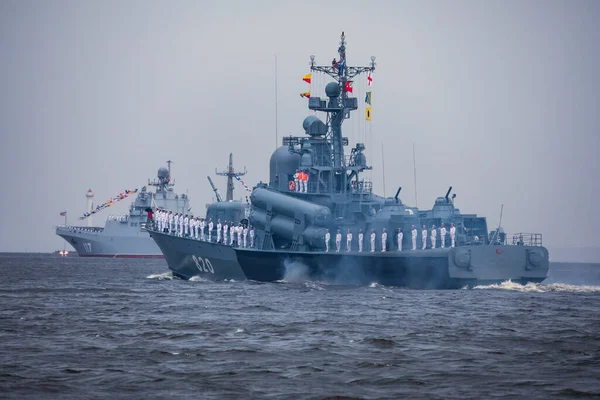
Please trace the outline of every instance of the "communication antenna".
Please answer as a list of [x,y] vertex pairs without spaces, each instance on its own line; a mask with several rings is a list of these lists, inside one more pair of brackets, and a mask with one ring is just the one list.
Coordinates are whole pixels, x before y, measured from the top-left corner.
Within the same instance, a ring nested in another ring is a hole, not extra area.
[[385,172],[384,153],[384,146],[383,141],[381,145],[382,157],[382,166],[383,184],[383,192],[384,198],[386,197],[385,182]]
[[415,143],[413,140],[413,163],[414,177],[415,197],[415,207],[419,208],[418,207],[418,202],[417,187],[417,183],[416,164],[416,156],[415,147]]
[[275,134],[276,138],[275,143],[275,149],[277,149],[278,145],[278,81],[277,60],[277,55],[275,55]]

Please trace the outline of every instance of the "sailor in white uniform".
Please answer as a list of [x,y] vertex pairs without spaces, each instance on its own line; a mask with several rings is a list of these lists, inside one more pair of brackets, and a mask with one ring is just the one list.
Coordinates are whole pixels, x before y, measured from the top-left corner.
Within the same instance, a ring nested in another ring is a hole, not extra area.
[[336,236],[336,252],[339,253],[340,251],[341,244],[341,240],[342,236],[340,231],[338,228]]
[[363,242],[364,236],[362,230],[363,229],[360,229],[358,235],[358,242],[359,252],[362,252],[363,248]]
[[431,232],[431,248],[435,250],[436,244],[437,230],[435,226],[436,225],[432,225]]
[[425,250],[427,246],[427,230],[426,225],[423,225],[422,234],[422,249]]
[[217,243],[219,243],[221,242],[221,238],[222,226],[220,219],[218,219],[216,227],[217,237]]
[[189,228],[189,219],[187,213],[184,217],[183,223],[184,227],[184,236],[186,237],[188,236]]
[[242,247],[243,243],[243,228],[241,224],[242,223],[239,223],[237,229],[237,241],[236,243],[237,247]]
[[373,252],[375,251],[375,243],[376,235],[374,229],[371,229],[370,242],[370,251]]
[[397,240],[398,244],[397,251],[402,251],[402,247],[403,235],[402,228],[398,228],[397,233]]
[[232,246],[235,239],[236,229],[232,221],[230,224],[229,230],[230,232],[230,241],[229,245]]
[[249,232],[250,238],[250,248],[254,248],[254,240],[255,236],[254,227],[251,227]]
[[204,241],[205,239],[205,222],[204,218],[201,218],[200,221],[199,225],[200,229],[200,240]]
[[168,233],[173,233],[173,216],[172,211],[169,211],[168,216],[168,220],[167,218],[168,224]]
[[247,240],[248,230],[247,226],[244,226],[243,229],[243,247],[246,248],[247,248]]
[[181,213],[179,221],[180,223],[179,237],[183,236],[184,232],[184,222],[186,217]]
[[224,221],[223,228],[223,244],[227,245],[227,239],[229,226],[227,222],[228,221]]
[[329,248],[330,240],[331,236],[328,229],[326,229],[325,238],[325,242],[326,252],[329,252]]
[[299,171],[296,171],[296,173],[294,175],[295,191],[298,192],[300,191],[299,180]]
[[441,248],[445,248],[445,247],[446,230],[444,222],[443,224],[442,222],[440,230],[440,234]]
[[177,213],[174,214],[173,223],[173,233],[174,235],[178,235],[179,218],[179,214]]
[[348,229],[347,232],[347,252],[350,252],[351,250],[352,238],[353,236],[350,229]]
[[418,233],[416,228],[413,224],[412,226],[411,231],[412,246],[412,250],[416,250],[417,242],[417,237]]
[[456,228],[454,224],[454,223],[451,223],[450,232],[451,243],[451,247],[454,248],[455,246],[455,244]]
[[208,228],[208,241],[211,242],[212,242],[212,234],[214,226],[214,224],[211,217],[210,219],[209,217]]
[[384,227],[383,229],[381,238],[382,246],[382,250],[380,251],[384,252],[386,251],[387,237],[386,229]]

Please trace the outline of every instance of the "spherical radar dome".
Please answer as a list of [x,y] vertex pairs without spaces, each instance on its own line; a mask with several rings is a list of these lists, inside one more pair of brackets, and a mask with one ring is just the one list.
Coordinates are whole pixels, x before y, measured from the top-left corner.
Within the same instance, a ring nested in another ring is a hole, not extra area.
[[157,175],[159,179],[165,179],[169,177],[169,172],[167,168],[162,167],[160,168],[159,169]]
[[325,91],[327,96],[330,97],[338,97],[340,94],[340,89],[339,85],[335,82],[331,82],[326,85]]

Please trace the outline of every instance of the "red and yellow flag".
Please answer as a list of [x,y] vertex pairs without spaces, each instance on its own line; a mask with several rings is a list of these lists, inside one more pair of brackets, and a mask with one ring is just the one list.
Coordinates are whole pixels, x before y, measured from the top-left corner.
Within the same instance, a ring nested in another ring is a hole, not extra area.
[[300,94],[301,97],[310,98],[310,91],[305,92],[301,93]]
[[310,73],[306,75],[302,78],[305,82],[306,82],[310,84],[311,82],[311,73]]

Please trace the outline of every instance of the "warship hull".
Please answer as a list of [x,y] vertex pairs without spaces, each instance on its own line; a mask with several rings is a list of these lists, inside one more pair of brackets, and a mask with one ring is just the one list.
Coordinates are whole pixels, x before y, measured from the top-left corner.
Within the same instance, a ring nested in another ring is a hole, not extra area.
[[126,231],[127,235],[107,235],[102,228],[82,228],[58,226],[55,233],[65,239],[77,252],[78,256],[83,257],[131,258],[163,258],[164,256],[156,244],[146,231],[137,230],[137,232],[132,232]]
[[394,251],[384,252],[294,252],[273,250],[269,251],[239,248],[151,231],[150,235],[163,253],[169,267],[175,276],[186,280],[196,276],[212,280],[250,280],[268,282],[284,280],[305,280],[326,282],[330,284],[351,285],[368,285],[374,283],[418,289],[457,289],[462,287],[498,283],[509,280],[519,283],[540,282],[546,278],[548,269],[548,253],[544,247],[510,246],[494,246],[486,245],[439,249]]

